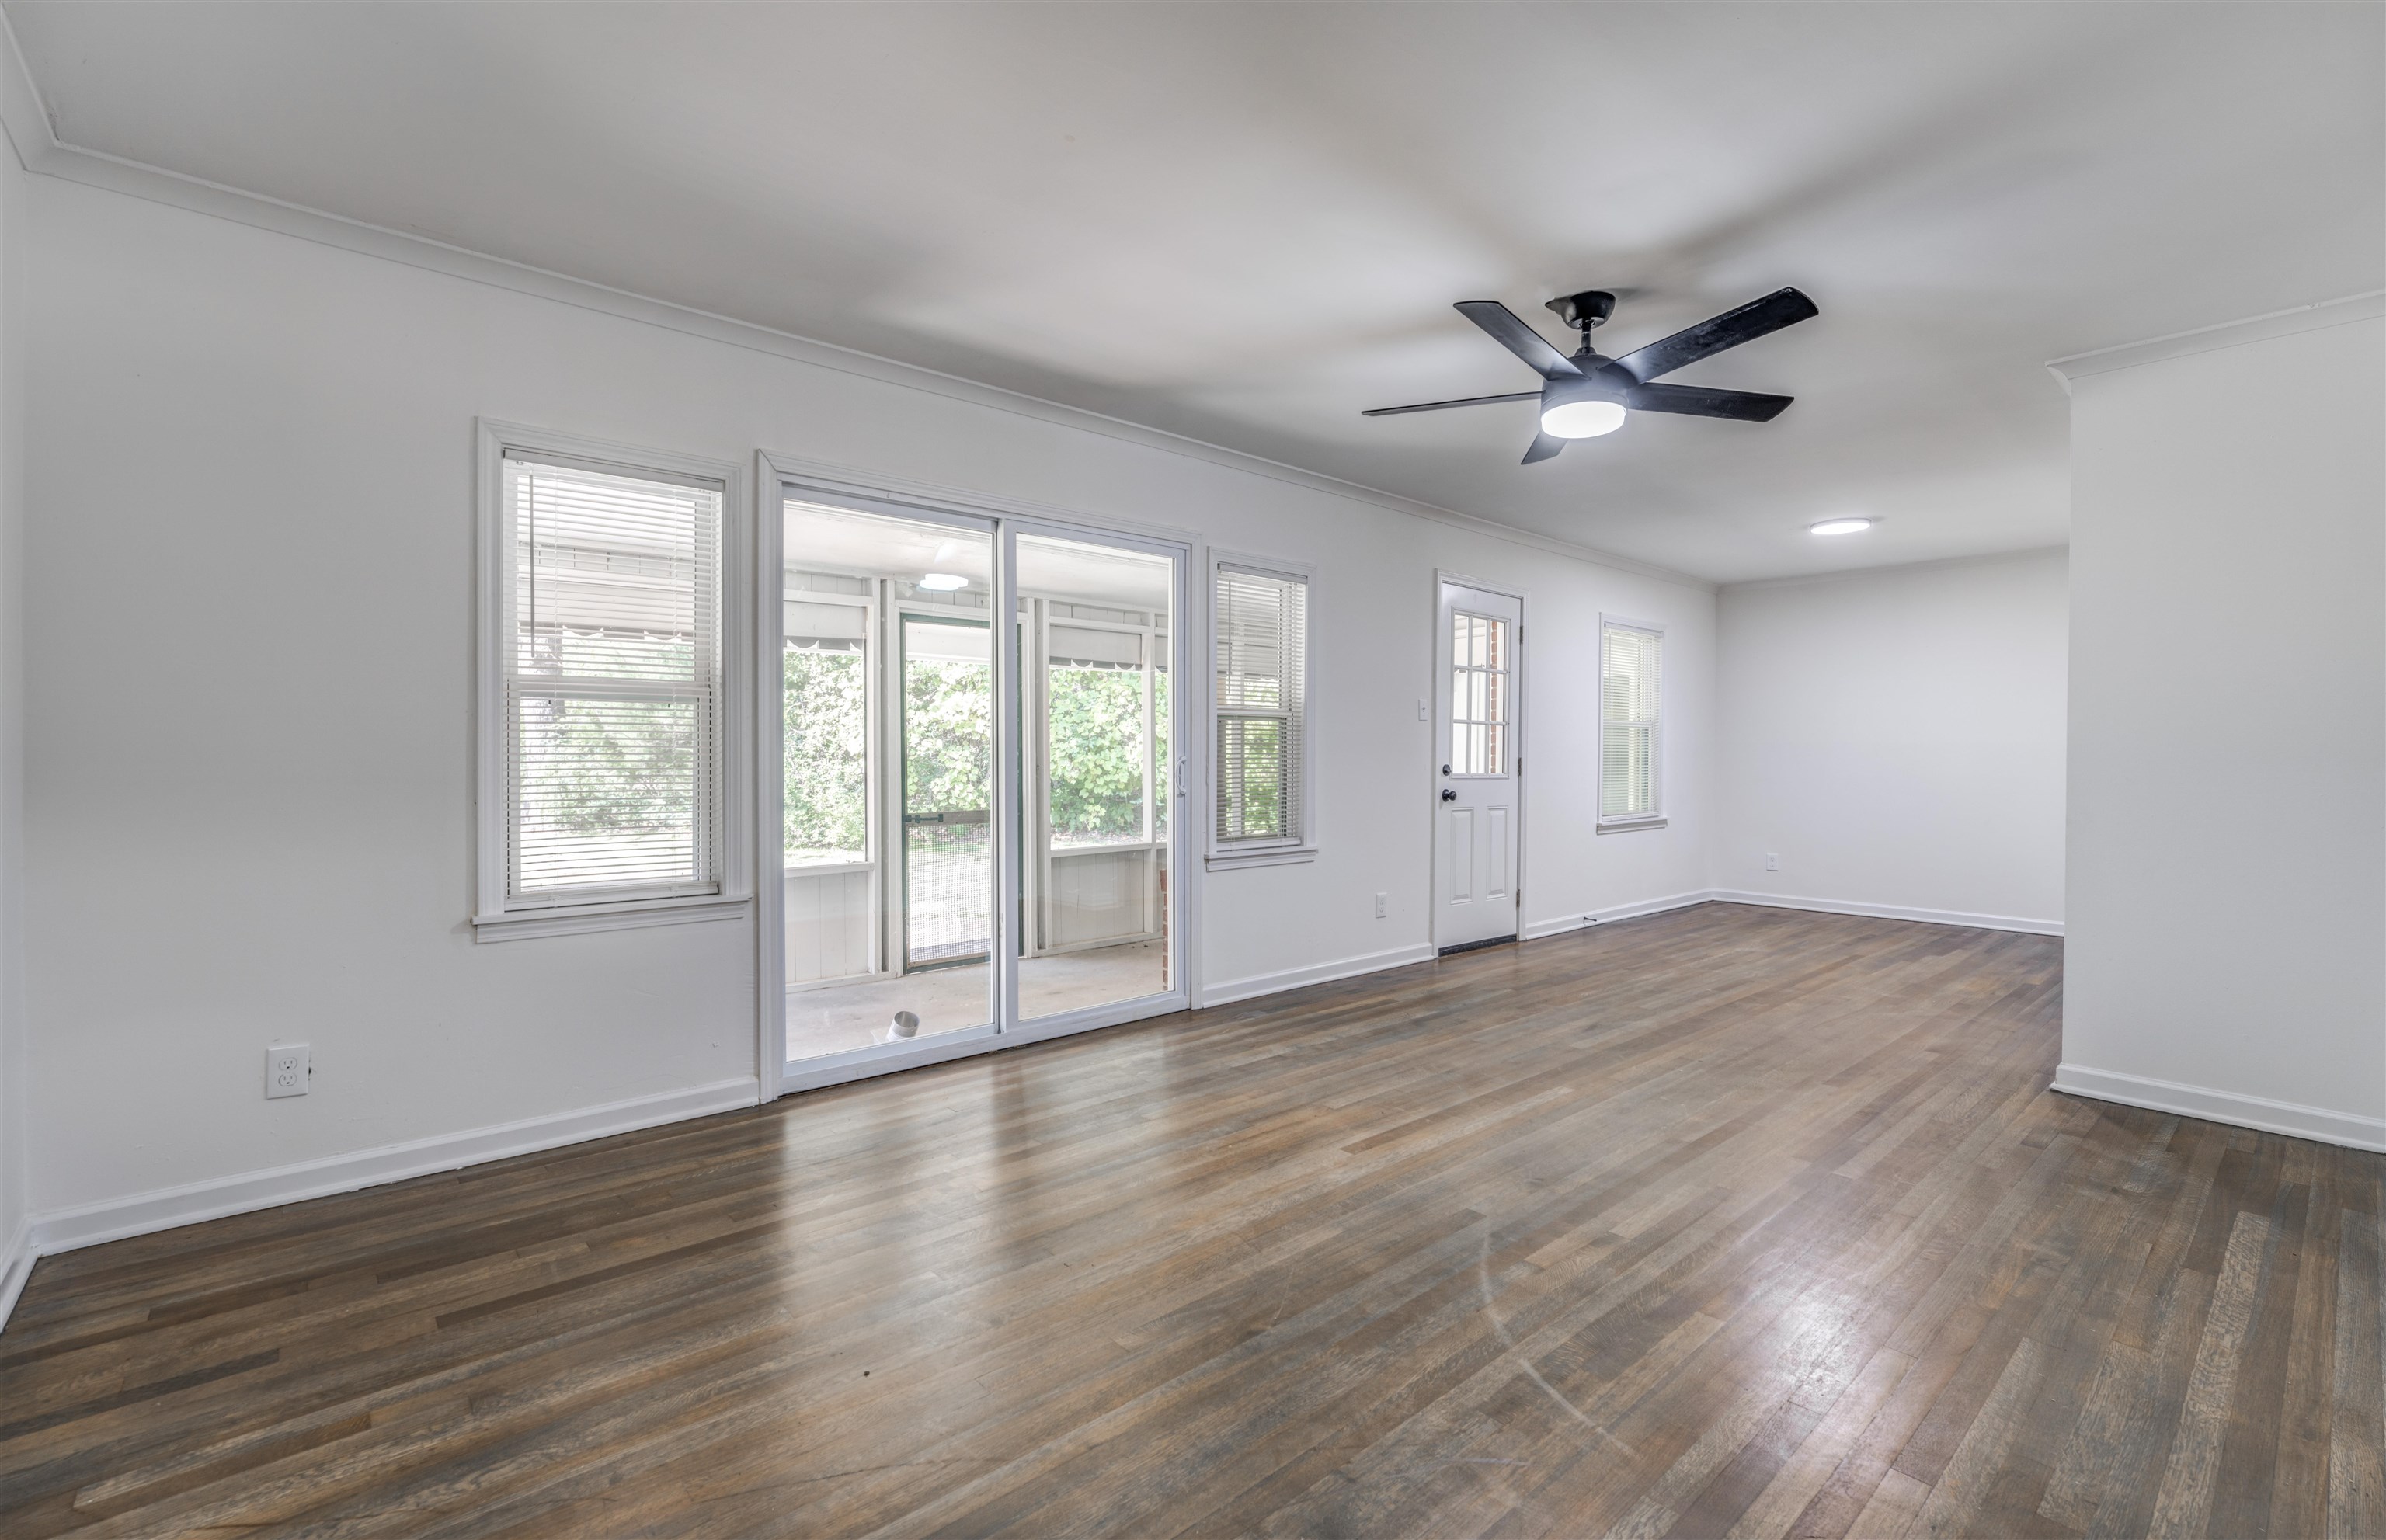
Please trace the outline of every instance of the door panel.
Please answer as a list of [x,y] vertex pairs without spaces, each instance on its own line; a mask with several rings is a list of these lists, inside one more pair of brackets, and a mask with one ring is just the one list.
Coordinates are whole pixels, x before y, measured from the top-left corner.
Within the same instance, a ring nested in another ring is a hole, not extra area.
[[1443,950],[1514,937],[1518,933],[1519,767],[1516,757],[1519,661],[1522,633],[1521,601],[1513,596],[1445,582],[1440,585],[1437,619],[1437,772],[1433,779],[1436,827],[1434,941]]
[[1169,666],[1179,573],[1174,557],[1086,541],[1022,532],[1015,544],[1017,582],[1022,603],[1026,716],[1024,946],[1019,970],[1019,1016],[1030,1020],[1166,993],[1175,979],[1166,896],[1174,778],[1169,773],[1172,711]]
[[901,1051],[908,1041],[994,1022],[988,937],[994,901],[990,776],[993,762],[993,660],[988,643],[994,570],[989,526],[900,518],[788,497],[782,504],[782,886],[787,1061]]

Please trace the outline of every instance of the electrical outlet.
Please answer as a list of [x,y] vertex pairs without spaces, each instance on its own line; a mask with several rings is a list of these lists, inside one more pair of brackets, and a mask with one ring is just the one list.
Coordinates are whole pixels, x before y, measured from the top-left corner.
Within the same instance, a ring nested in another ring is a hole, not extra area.
[[1764,857],[1764,870],[1768,871],[1779,871],[1779,858],[1777,854],[1772,853],[1766,853]]
[[1421,721],[1429,720],[1429,705],[1427,700],[1421,698],[1417,704],[1417,720]]
[[267,1071],[265,1095],[268,1099],[306,1095],[309,1088],[309,1046],[306,1044],[271,1045],[268,1048],[266,1058]]
[[1387,917],[1388,909],[1388,893],[1380,891],[1375,895],[1375,917],[1379,920]]

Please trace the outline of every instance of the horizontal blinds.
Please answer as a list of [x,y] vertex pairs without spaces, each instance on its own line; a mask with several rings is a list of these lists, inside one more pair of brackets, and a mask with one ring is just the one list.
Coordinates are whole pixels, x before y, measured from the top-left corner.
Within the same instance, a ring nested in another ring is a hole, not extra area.
[[618,473],[509,455],[505,463],[505,492],[511,534],[510,654],[506,673],[508,899],[534,904],[719,891],[715,785],[719,735],[719,548],[723,496],[720,483]]
[[1298,840],[1304,827],[1306,583],[1295,579],[1221,568],[1216,574],[1214,615],[1216,745],[1216,839],[1222,845],[1238,842]]
[[1601,816],[1609,818],[1655,814],[1658,810],[1657,755],[1660,722],[1660,635],[1637,628],[1610,624],[1602,627],[1601,713]]

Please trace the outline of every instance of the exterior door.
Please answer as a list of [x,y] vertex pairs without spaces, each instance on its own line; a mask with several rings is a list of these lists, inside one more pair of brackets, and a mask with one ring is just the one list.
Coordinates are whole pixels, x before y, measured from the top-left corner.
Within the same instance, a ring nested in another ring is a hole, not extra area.
[[1434,942],[1442,953],[1516,938],[1520,928],[1518,873],[1520,800],[1516,742],[1522,634],[1521,599],[1447,581],[1439,584],[1437,633]]

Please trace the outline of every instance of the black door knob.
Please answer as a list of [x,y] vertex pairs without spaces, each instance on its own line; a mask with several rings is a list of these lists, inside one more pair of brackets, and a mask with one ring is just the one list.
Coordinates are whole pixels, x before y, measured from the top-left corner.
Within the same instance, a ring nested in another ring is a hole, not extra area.
[[1440,794],[1441,801],[1455,801],[1458,795],[1454,789],[1443,788]]

